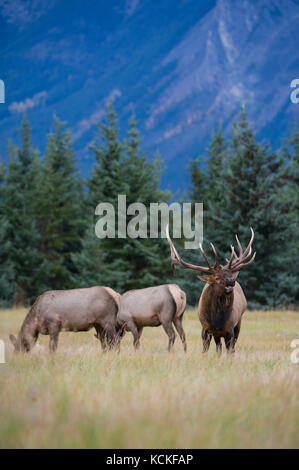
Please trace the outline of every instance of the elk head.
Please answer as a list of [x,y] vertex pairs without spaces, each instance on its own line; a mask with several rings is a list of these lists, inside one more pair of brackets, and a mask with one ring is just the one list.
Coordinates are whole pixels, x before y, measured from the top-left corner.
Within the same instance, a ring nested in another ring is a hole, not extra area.
[[214,245],[211,243],[212,250],[214,254],[214,264],[211,265],[201,244],[199,246],[202,254],[206,262],[207,266],[200,266],[191,264],[186,262],[181,258],[174,245],[169,235],[169,229],[167,224],[166,231],[166,236],[170,246],[171,252],[171,258],[174,275],[176,274],[175,265],[181,265],[182,267],[200,271],[207,274],[198,276],[197,277],[204,282],[214,285],[219,294],[230,294],[233,290],[239,270],[249,265],[255,260],[256,252],[251,256],[252,250],[251,246],[254,239],[254,232],[251,227],[251,238],[247,247],[244,252],[237,235],[235,235],[239,251],[239,255],[237,255],[233,246],[231,244],[231,253],[230,260],[226,259],[227,264],[218,266],[218,256]]

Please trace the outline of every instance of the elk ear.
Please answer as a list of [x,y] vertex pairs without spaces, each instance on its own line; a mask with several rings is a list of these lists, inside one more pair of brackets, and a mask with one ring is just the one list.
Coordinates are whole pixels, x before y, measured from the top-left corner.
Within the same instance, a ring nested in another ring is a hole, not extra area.
[[17,342],[17,341],[14,335],[10,334],[9,337],[10,340],[13,345],[16,346]]
[[237,276],[238,278],[239,272],[238,271],[232,274],[232,275],[235,280],[236,280]]
[[197,278],[206,283],[210,283],[212,281],[210,276],[202,275],[197,275]]
[[11,342],[15,348],[16,350],[18,347],[18,345],[17,340],[14,335],[11,334],[10,333],[9,338]]

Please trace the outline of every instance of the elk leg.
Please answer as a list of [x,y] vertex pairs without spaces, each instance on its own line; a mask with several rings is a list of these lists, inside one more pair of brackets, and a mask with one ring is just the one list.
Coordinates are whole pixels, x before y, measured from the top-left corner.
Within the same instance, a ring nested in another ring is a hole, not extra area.
[[105,330],[99,325],[95,325],[96,332],[95,337],[99,339],[101,343],[101,347],[103,352],[106,352],[107,348],[106,339]]
[[139,333],[137,328],[133,320],[132,321],[131,319],[126,321],[126,325],[127,327],[131,332],[133,336],[133,344],[136,351],[138,349],[140,344],[139,341]]
[[58,342],[59,330],[56,330],[56,331],[50,334],[50,337],[49,348],[51,352],[55,352],[57,348]]
[[168,351],[170,352],[173,347],[175,340],[176,335],[171,323],[171,322],[163,323],[162,324],[162,325],[165,331],[169,338]]
[[138,330],[138,348],[140,344],[140,339],[143,331],[143,327],[139,327]]
[[233,349],[237,341],[240,331],[241,323],[241,319],[235,327],[234,330],[234,342]]
[[208,352],[209,349],[212,336],[207,330],[203,329],[202,328],[202,333],[203,347],[203,351],[201,352],[205,353]]
[[106,332],[105,337],[106,335],[108,345],[108,349],[110,350],[116,347],[117,345],[116,331],[114,327],[110,326],[111,327],[106,327]]
[[180,337],[184,348],[184,352],[187,352],[187,346],[185,333],[182,326],[182,322],[183,316],[178,317],[180,318],[175,317],[173,321],[173,322],[178,333]]
[[234,338],[234,334],[232,333],[227,333],[224,338],[226,347],[227,348],[227,352],[230,353],[230,354],[235,352],[234,349],[234,342],[235,344]]
[[115,344],[115,348],[119,354],[120,352],[120,346],[121,340],[125,333],[124,325],[122,325],[122,327],[117,331],[116,332]]
[[222,347],[221,338],[218,336],[214,336],[214,340],[216,345],[216,351],[219,356],[221,355],[222,351]]

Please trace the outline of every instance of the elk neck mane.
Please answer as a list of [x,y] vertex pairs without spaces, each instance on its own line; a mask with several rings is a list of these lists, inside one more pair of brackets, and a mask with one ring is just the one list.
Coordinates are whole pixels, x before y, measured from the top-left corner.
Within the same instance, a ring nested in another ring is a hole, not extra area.
[[232,310],[234,299],[234,294],[233,292],[228,295],[222,294],[217,293],[217,287],[211,283],[207,288],[204,294],[204,302],[205,310],[208,314],[210,318],[209,319],[212,327],[217,330],[221,330],[224,329],[226,323],[230,316]]

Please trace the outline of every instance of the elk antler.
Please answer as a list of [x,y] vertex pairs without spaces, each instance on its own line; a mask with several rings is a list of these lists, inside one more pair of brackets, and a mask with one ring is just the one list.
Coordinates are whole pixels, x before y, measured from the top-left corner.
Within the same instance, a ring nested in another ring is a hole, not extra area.
[[232,253],[231,254],[230,260],[226,260],[227,264],[221,268],[225,269],[228,269],[234,271],[239,270],[246,266],[250,265],[254,260],[256,255],[256,251],[248,262],[244,262],[251,256],[252,250],[251,245],[252,245],[254,238],[254,232],[252,228],[250,226],[251,234],[251,238],[247,247],[245,251],[243,253],[243,249],[237,235],[235,235],[238,246],[239,252],[239,256],[237,256],[234,250],[234,246],[231,246]]
[[166,230],[166,235],[171,251],[171,258],[173,271],[174,275],[176,274],[175,265],[177,264],[183,266],[183,267],[200,271],[210,274],[212,274],[216,272],[218,265],[218,258],[217,253],[213,244],[211,242],[212,249],[215,257],[215,261],[213,266],[211,266],[201,244],[199,244],[200,249],[208,266],[209,267],[204,267],[191,264],[186,262],[181,258],[176,249],[169,235],[169,228],[167,223]]

